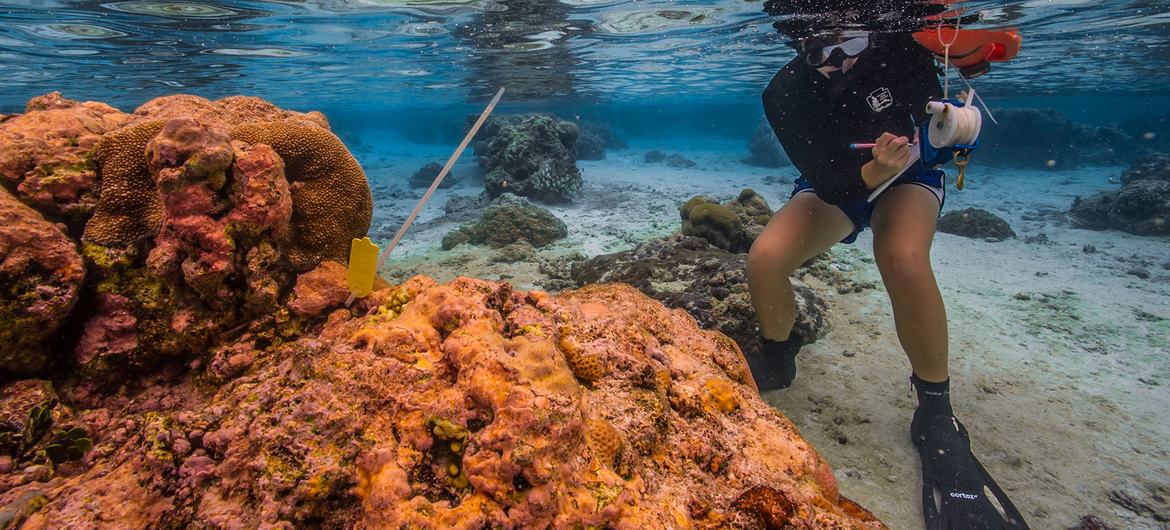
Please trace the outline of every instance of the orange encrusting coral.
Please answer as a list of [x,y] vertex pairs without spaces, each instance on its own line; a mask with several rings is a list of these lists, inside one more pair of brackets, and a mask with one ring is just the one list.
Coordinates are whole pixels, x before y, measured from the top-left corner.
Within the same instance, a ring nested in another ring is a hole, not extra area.
[[[347,311],[335,301],[321,313],[321,331],[277,346],[242,338],[228,348],[249,362],[207,395],[179,387],[134,400],[119,418],[97,410],[78,412],[95,431],[94,464],[83,473],[10,489],[0,501],[35,487],[46,501],[26,522],[25,528],[85,526],[112,518],[122,526],[183,526],[298,527],[325,520],[360,528],[719,528],[876,529],[884,526],[838,494],[831,470],[789,422],[739,379],[743,358],[735,346],[700,328],[683,312],[670,310],[626,285],[598,285],[556,296],[513,291],[508,284],[461,278],[442,286],[420,276],[398,286],[380,289]],[[571,339],[582,355],[605,359],[609,371],[586,384],[575,375],[560,344]],[[107,502],[143,508],[134,514],[104,510]],[[101,504],[79,502],[94,496]]]

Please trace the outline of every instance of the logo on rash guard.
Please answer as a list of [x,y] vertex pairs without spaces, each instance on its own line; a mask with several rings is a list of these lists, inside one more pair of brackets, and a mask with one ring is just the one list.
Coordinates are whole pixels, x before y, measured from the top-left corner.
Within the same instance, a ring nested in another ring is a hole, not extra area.
[[889,88],[882,87],[870,93],[866,98],[869,105],[875,112],[880,112],[893,105],[894,100]]

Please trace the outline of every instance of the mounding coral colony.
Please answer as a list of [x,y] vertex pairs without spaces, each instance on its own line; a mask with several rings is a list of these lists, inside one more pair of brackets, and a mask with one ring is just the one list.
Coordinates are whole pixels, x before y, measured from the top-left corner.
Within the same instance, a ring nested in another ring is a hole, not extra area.
[[153,100],[131,114],[53,94],[32,100],[26,113],[0,121],[0,162],[5,189],[0,191],[1,367],[8,381],[0,391],[0,526],[27,528],[885,528],[863,509],[839,495],[831,469],[785,417],[760,400],[737,344],[719,332],[701,329],[693,317],[621,284],[590,285],[557,295],[515,291],[509,284],[463,278],[441,285],[421,275],[396,286],[380,282],[373,293],[346,308],[346,249],[351,238],[365,236],[371,217],[370,191],[360,167],[318,113],[293,113],[249,97],[213,101],[182,95]]

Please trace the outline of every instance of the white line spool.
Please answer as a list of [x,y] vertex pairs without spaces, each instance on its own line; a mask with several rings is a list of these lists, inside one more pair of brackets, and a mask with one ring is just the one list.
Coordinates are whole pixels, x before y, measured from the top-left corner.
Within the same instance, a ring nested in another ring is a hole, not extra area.
[[982,125],[982,115],[979,109],[973,104],[975,95],[973,91],[966,96],[968,103],[962,107],[958,107],[950,103],[932,101],[927,104],[926,112],[932,115],[929,125],[928,132],[930,144],[937,149],[957,145],[971,145],[978,139]]

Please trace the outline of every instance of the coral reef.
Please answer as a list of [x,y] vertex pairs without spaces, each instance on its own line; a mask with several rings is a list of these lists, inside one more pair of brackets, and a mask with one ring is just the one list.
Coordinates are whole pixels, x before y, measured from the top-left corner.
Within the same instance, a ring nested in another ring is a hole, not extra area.
[[1137,147],[1130,136],[1116,128],[1092,126],[1074,121],[1059,111],[1052,109],[1010,108],[995,110],[996,125],[985,121],[980,140],[981,147],[971,158],[977,163],[1017,168],[1040,168],[1069,169],[1085,166],[1119,165],[1131,161]]
[[[193,96],[180,95],[152,100],[135,111],[142,119],[136,123],[105,135],[101,140],[94,161],[101,179],[102,191],[95,213],[85,227],[84,241],[111,247],[125,246],[156,234],[162,223],[163,207],[144,153],[146,146],[163,128],[172,115],[199,119],[201,123],[230,128],[230,138],[247,143],[270,145],[281,157],[292,189],[293,213],[290,229],[283,242],[287,248],[287,258],[298,271],[307,270],[323,259],[346,259],[350,239],[367,234],[372,213],[372,200],[365,176],[357,162],[337,137],[327,130],[323,115],[288,113],[256,98],[234,97],[212,102]],[[282,121],[252,121],[282,116],[290,116]]]
[[599,285],[557,296],[513,291],[508,285],[462,278],[444,286],[422,277],[374,293],[354,310],[329,312],[319,333],[278,344],[242,337],[228,348],[249,363],[218,386],[199,390],[199,370],[177,385],[154,387],[137,396],[96,398],[73,415],[93,435],[94,448],[78,467],[56,474],[25,466],[5,476],[0,502],[22,528],[115,527],[190,527],[534,528],[559,527],[664,528],[884,528],[874,518],[838,494],[832,471],[787,419],[758,398],[739,350],[727,338],[623,285]]
[[[443,166],[437,163],[432,162],[424,166],[411,175],[408,182],[410,187],[415,188],[429,188],[442,170]],[[453,171],[447,174],[439,188],[449,188],[454,186],[458,181]]]
[[748,143],[750,156],[743,161],[750,165],[772,168],[790,166],[791,163],[775,135],[771,127],[766,121],[762,121],[755,129]]
[[476,137],[481,139],[474,144],[476,154],[485,173],[485,189],[492,198],[506,192],[548,202],[562,202],[570,200],[581,188],[583,181],[576,163],[576,142],[580,132],[579,127],[574,123],[560,120],[550,115],[534,114],[492,117]]
[[[651,297],[661,301],[669,307],[682,309],[694,317],[703,327],[719,331],[732,338],[745,351],[757,351],[761,347],[755,310],[751,303],[745,272],[747,255],[731,253],[712,245],[705,239],[678,234],[644,243],[632,250],[599,256],[572,264],[571,278],[578,286],[602,282],[621,282],[629,284]],[[797,308],[796,330],[811,342],[828,332],[825,304],[812,289],[793,279]]]
[[548,210],[535,205],[523,198],[506,193],[493,201],[493,205],[487,208],[476,222],[465,225],[447,234],[442,240],[442,248],[447,251],[461,243],[486,244],[494,248],[500,248],[522,241],[536,247],[543,247],[567,236],[567,226]]
[[363,170],[341,141],[326,129],[303,120],[248,123],[231,128],[231,138],[249,143],[270,145],[281,157],[291,186],[293,210],[289,233],[288,259],[298,271],[304,271],[327,259],[347,261],[351,239],[367,235],[372,215],[372,195]]
[[720,205],[717,200],[706,196],[696,196],[686,202],[679,210],[683,222],[682,234],[704,238],[719,248],[733,252],[746,252],[770,220],[773,212],[765,200],[752,189],[744,189],[737,198]]
[[55,225],[47,221],[36,211],[23,204],[4,189],[0,189],[0,372],[23,374],[34,373],[50,364],[47,349],[70,314],[80,295],[85,273],[82,259],[75,244]]
[[[217,334],[243,321],[274,311],[297,269],[285,252],[293,251],[283,245],[293,227],[295,192],[285,176],[285,163],[270,145],[233,141],[224,126],[205,124],[189,117],[167,120],[158,132],[141,134],[134,125],[132,138],[150,137],[145,146],[146,178],[155,190],[149,196],[156,200],[159,229],[141,244],[122,247],[102,245],[90,238],[83,245],[96,303],[95,313],[87,321],[75,352],[78,363],[88,373],[117,373],[169,361],[180,362],[204,350]],[[103,189],[102,202],[110,200]]]
[[1016,237],[1016,234],[1005,220],[985,210],[977,208],[969,208],[962,210],[949,212],[940,218],[937,225],[938,231],[970,238],[981,239],[985,238],[1003,240]]
[[101,136],[127,124],[132,117],[103,103],[66,100],[58,91],[29,100],[25,114],[12,116],[0,122],[0,183],[28,204],[50,218],[64,222],[74,231],[79,231],[97,203],[97,174],[90,162]]
[[1139,158],[1122,176],[1123,187],[1119,190],[1105,191],[1086,198],[1076,197],[1069,212],[1076,226],[1083,228],[1098,230],[1114,229],[1141,235],[1170,235],[1170,155],[1154,154]]

